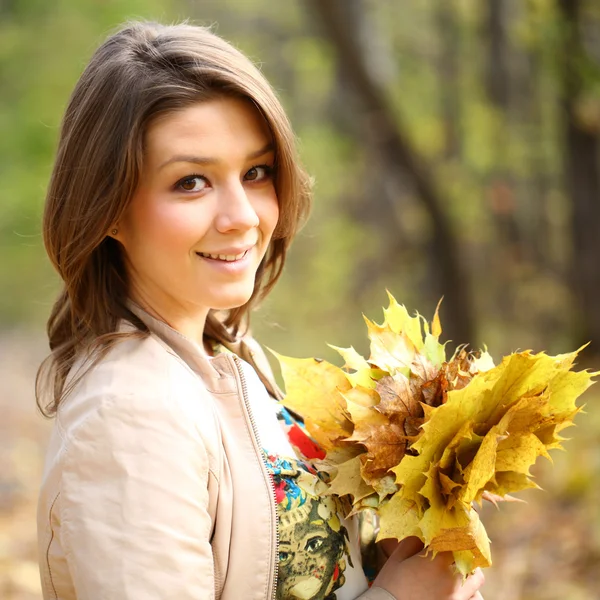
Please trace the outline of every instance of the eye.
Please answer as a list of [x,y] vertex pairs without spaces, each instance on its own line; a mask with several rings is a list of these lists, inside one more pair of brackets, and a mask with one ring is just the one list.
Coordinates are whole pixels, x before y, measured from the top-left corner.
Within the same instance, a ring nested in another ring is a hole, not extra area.
[[273,167],[266,165],[258,165],[253,167],[247,171],[244,177],[248,181],[261,181],[267,179],[271,177],[273,172]]
[[305,549],[310,553],[315,553],[322,546],[324,542],[322,537],[316,536],[309,539],[305,545]]
[[204,190],[208,185],[207,181],[203,176],[199,175],[191,175],[182,179],[177,182],[175,188],[187,192],[198,192]]
[[290,561],[292,557],[291,553],[290,553],[286,551],[280,551],[279,554],[279,564],[283,564]]

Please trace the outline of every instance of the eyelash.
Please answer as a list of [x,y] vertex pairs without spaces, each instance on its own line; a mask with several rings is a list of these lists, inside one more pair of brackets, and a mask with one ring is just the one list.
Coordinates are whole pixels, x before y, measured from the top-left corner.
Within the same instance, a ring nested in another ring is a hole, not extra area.
[[[183,190],[181,187],[182,183],[192,180],[196,178],[202,179],[209,184],[208,179],[205,175],[198,173],[193,173],[186,176],[177,181],[174,187],[174,189],[186,192],[187,193],[195,193],[188,190]],[[267,179],[272,178],[276,167],[265,164],[258,164],[252,166],[246,173],[255,169],[261,169],[261,168],[265,170],[265,177],[259,180],[259,183],[264,181]],[[251,184],[254,180],[250,180]]]

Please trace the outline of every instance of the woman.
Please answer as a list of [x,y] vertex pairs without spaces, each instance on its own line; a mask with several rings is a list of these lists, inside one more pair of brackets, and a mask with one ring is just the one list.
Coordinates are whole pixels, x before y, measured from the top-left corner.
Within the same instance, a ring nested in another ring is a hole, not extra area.
[[65,115],[44,216],[46,250],[65,284],[47,325],[52,353],[38,377],[38,402],[56,418],[39,501],[39,554],[45,599],[186,599],[259,600],[275,598],[388,600],[480,598],[481,573],[471,576],[463,586],[452,571],[448,555],[424,560],[412,540],[387,546],[389,556],[370,589],[363,574],[355,519],[343,520],[335,499],[318,495],[319,479],[304,459],[319,451],[295,421],[273,400],[280,397],[263,352],[245,330],[250,310],[271,289],[281,273],[289,245],[309,212],[310,183],[298,160],[289,123],[269,84],[248,59],[210,31],[196,26],[131,23],[108,39],[95,53],[76,86]]

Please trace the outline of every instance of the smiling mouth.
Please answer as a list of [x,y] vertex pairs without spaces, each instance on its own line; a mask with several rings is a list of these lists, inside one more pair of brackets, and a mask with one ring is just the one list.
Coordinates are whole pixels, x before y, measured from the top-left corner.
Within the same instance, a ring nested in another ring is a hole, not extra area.
[[236,262],[243,259],[248,253],[251,250],[249,249],[242,253],[235,255],[221,255],[198,252],[195,253],[199,256],[206,259],[224,262]]

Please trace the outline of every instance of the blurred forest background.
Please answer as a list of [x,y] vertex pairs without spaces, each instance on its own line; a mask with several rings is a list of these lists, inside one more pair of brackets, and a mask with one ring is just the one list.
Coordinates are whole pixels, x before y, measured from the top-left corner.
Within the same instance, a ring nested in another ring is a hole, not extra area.
[[[594,0],[67,0],[0,0],[0,583],[0,598],[10,600],[40,599],[35,536],[35,506],[49,424],[34,410],[33,375],[46,350],[43,326],[59,286],[40,242],[40,219],[62,112],[74,83],[94,49],[123,20],[137,18],[177,21],[187,18],[210,25],[257,61],[280,95],[297,131],[304,160],[316,181],[313,216],[293,248],[285,273],[271,297],[255,315],[253,328],[263,343],[285,354],[336,359],[325,342],[367,350],[361,312],[380,322],[388,288],[401,303],[430,317],[441,295],[445,335],[457,343],[486,344],[495,357],[520,348],[564,353],[592,340],[582,356],[581,367],[600,366],[600,101],[600,2]],[[588,600],[600,597],[600,390],[591,390],[564,452],[534,468],[542,490],[522,493],[528,504],[484,509],[495,565],[487,571],[486,600]]]

